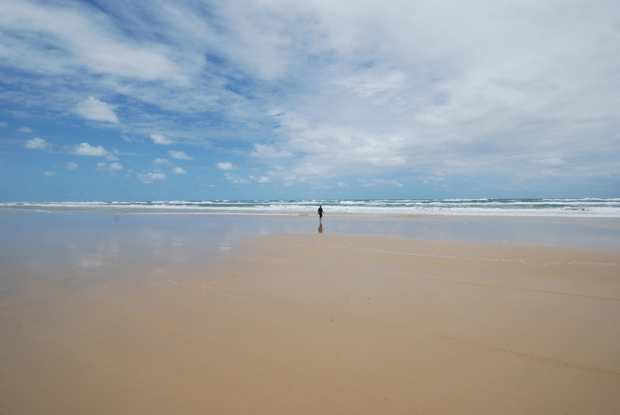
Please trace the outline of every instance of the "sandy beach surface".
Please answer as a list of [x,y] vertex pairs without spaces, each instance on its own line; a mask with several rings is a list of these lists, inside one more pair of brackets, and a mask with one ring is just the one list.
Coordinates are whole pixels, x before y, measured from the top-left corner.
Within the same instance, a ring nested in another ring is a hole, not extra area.
[[[522,243],[529,225],[451,224],[427,225],[443,231],[442,238],[420,238],[420,227],[405,235],[354,234],[327,220],[319,235],[316,221],[299,218],[289,222],[214,218],[115,217],[101,214],[0,217],[0,415],[13,414],[475,414],[620,414],[620,248]],[[553,228],[567,240],[595,240],[602,232],[599,225],[576,229],[564,223]],[[350,229],[396,226],[393,221],[347,221]],[[462,228],[486,237],[483,241],[462,240]],[[617,232],[611,225],[604,230],[612,241]],[[517,226],[510,241],[503,230]]]

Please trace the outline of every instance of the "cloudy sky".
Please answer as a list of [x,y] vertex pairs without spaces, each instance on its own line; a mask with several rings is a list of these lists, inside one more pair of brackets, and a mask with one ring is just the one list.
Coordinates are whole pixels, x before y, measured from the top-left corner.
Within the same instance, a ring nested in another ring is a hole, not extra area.
[[616,0],[387,0],[297,0],[173,1],[147,0],[56,1],[0,0],[0,201],[47,201],[367,198],[620,197],[620,3]]

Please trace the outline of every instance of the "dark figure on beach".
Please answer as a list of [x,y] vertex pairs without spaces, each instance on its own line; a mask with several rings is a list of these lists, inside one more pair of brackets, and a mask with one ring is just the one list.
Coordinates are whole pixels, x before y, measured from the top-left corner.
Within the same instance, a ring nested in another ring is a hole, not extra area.
[[322,206],[320,206],[318,210],[319,218],[320,216],[320,221],[322,221],[323,211]]

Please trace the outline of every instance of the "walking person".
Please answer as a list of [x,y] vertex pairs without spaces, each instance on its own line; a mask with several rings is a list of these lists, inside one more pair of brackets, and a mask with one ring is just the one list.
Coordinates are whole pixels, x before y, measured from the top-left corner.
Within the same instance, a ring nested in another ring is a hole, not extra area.
[[318,213],[320,220],[320,222],[322,222],[323,210],[321,205],[318,209]]

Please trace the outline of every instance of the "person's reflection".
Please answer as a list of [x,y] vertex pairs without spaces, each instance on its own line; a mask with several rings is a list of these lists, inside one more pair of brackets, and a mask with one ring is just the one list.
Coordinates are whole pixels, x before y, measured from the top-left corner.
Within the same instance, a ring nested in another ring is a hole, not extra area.
[[323,226],[321,221],[318,228],[318,233],[322,233],[323,231]]

